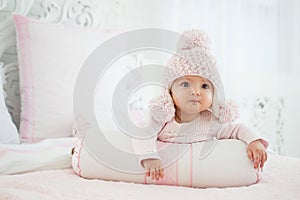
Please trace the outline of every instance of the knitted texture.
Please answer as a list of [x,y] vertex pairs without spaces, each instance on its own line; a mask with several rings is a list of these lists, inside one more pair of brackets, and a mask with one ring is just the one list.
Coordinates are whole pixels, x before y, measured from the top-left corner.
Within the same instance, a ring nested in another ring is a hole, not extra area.
[[163,124],[171,120],[175,115],[175,109],[174,104],[172,98],[168,92],[167,90],[164,94],[157,97],[151,100],[149,108],[151,117],[157,121]]
[[219,116],[218,120],[222,123],[230,122],[233,121],[239,117],[238,108],[238,104],[236,102],[232,101],[227,101],[226,100],[225,105],[220,105],[219,112]]
[[[217,68],[217,63],[210,50],[210,41],[206,33],[196,29],[192,29],[183,32],[178,42],[176,54],[171,57],[168,63],[168,68],[164,74],[164,80],[166,85],[171,88],[173,82],[178,78],[188,75],[194,75],[203,77],[209,80],[213,84],[214,90],[212,105],[210,109],[215,117],[222,123],[233,122],[238,117],[237,108],[233,103],[226,104],[223,86],[219,72]],[[156,120],[164,123],[172,119],[175,115],[174,104],[169,93],[167,91],[162,95],[154,99],[150,104],[150,115]],[[168,113],[162,113],[164,112],[170,112]]]

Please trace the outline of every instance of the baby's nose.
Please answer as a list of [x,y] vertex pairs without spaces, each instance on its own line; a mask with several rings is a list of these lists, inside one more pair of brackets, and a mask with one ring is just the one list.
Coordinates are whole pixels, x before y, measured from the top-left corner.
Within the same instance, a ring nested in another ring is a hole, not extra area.
[[201,93],[201,89],[199,88],[193,88],[191,94],[193,95],[200,96]]

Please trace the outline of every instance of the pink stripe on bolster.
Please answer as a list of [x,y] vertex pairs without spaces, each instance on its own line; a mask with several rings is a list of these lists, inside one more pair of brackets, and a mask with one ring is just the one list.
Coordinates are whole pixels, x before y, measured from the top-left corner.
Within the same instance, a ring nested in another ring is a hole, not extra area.
[[147,184],[147,181],[146,174],[144,174],[144,184]]
[[[177,159],[176,162],[176,185],[179,186],[178,181],[178,160],[180,159]],[[177,147],[177,158],[179,158],[178,155],[179,150],[178,149],[178,144]]]
[[258,183],[260,181],[260,177],[259,170],[257,170],[256,174],[257,178],[255,183]]
[[190,187],[194,186],[193,185],[193,151],[192,144],[190,144]]
[[6,149],[2,150],[0,152],[0,158],[4,156],[8,153],[8,150]]
[[81,151],[83,147],[83,142],[84,141],[80,140],[80,147],[78,151],[78,164],[77,162],[78,174],[80,176],[82,176],[81,170],[82,171],[80,167]]

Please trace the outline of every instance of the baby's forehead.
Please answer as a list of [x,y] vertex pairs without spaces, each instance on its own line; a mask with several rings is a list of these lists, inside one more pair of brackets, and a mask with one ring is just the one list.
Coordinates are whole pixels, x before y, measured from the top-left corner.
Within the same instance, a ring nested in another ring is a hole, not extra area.
[[189,81],[195,81],[206,82],[210,82],[209,80],[201,76],[193,75],[185,75],[187,76],[183,76],[178,78],[173,82],[178,81],[186,80]]

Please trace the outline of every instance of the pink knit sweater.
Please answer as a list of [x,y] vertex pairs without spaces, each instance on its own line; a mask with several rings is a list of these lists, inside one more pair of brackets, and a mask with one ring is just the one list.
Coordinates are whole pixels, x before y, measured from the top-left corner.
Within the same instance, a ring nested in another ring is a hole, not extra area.
[[200,113],[199,117],[188,123],[181,123],[176,122],[174,118],[170,121],[165,124],[161,124],[153,120],[152,126],[153,125],[155,130],[159,130],[157,135],[150,138],[141,140],[133,139],[132,143],[135,154],[139,154],[139,158],[140,162],[145,159],[153,158],[160,159],[160,158],[157,152],[156,142],[157,140],[165,142],[176,143],[184,143],[186,144],[204,141],[216,139],[237,139],[242,141],[248,144],[256,140],[260,139],[266,149],[268,146],[268,142],[252,132],[251,130],[244,125],[239,123],[232,123],[222,124],[208,111]]

